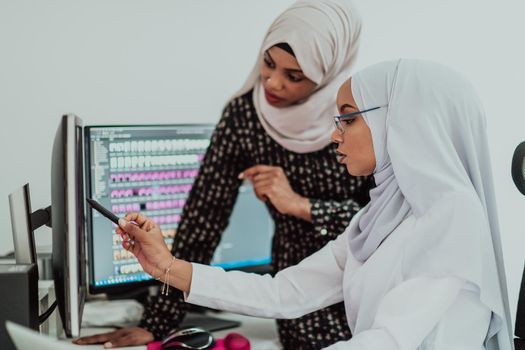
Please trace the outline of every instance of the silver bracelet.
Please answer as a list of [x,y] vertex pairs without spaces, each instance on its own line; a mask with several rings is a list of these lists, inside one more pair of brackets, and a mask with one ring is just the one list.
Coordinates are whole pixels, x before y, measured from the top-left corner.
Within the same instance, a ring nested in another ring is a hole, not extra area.
[[174,262],[175,262],[176,258],[173,256],[171,261],[168,267],[166,268],[164,276],[165,276],[163,284],[161,288],[161,295],[163,295],[167,296],[169,293],[169,272]]

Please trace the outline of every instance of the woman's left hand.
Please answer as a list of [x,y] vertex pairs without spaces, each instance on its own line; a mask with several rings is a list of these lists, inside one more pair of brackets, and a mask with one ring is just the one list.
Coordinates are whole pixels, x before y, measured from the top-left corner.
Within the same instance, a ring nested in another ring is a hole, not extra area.
[[247,179],[253,183],[255,193],[260,200],[264,201],[269,200],[276,209],[282,214],[291,215],[300,218],[304,220],[311,221],[310,203],[308,199],[300,195],[293,191],[285,174],[282,168],[277,166],[260,165],[256,165],[245,170],[239,174],[239,179]]

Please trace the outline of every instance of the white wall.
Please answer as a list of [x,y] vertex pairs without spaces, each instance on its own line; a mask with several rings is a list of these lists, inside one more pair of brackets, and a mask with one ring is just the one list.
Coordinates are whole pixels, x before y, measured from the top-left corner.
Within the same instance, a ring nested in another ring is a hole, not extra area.
[[[65,0],[37,1],[0,1],[0,151],[2,156],[0,190],[0,255],[12,249],[7,195],[25,182],[30,182],[33,209],[50,204],[50,156],[53,139],[61,114],[72,112],[80,116],[86,124],[216,122],[228,98],[238,89],[255,62],[262,37],[274,16],[285,8],[290,1],[275,0],[255,1],[232,0],[166,1],[71,1]],[[36,235],[40,244],[50,244],[50,230],[44,228]]]
[[[7,194],[25,182],[31,183],[33,208],[49,205],[50,148],[60,114],[73,111],[84,119],[85,124],[112,123],[170,123],[195,121],[215,122],[227,98],[240,86],[253,63],[263,34],[273,17],[289,4],[290,0],[248,0],[82,1],[55,0],[51,1],[0,0],[0,175],[0,255],[12,249]],[[521,0],[489,1],[481,0],[356,0],[365,21],[358,67],[395,57],[412,57],[427,58],[454,66],[468,75],[478,88],[487,110],[491,145],[511,305],[514,311],[525,254],[525,238],[521,215],[525,215],[525,200],[514,187],[510,175],[510,163],[514,147],[525,138],[525,117],[522,113],[525,75],[525,20],[525,2]],[[37,236],[39,245],[50,244],[49,230],[41,229]]]

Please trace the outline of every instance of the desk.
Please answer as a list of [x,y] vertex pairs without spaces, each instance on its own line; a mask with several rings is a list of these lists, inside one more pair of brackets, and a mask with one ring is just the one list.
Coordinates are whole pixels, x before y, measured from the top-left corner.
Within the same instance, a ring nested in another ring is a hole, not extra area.
[[[78,350],[103,349],[103,345],[86,345],[82,346],[73,344],[70,339],[65,339],[57,340],[55,336],[49,336],[41,334],[25,327],[14,324],[8,324],[11,333],[17,345],[19,350],[32,350],[36,349],[43,350]],[[234,331],[241,333],[249,338],[251,343],[251,348],[255,350],[268,350],[279,349],[280,347],[277,341],[277,335],[275,322],[273,320],[261,319],[231,314],[224,314],[223,316],[243,322],[241,327],[234,329]],[[81,330],[82,335],[93,335],[93,334],[112,330],[112,328],[89,328]],[[147,346],[137,346],[122,348],[128,350],[145,350]],[[214,332],[216,338],[224,337],[229,331]]]
[[[231,332],[237,332],[248,338],[253,350],[269,350],[280,349],[277,332],[277,328],[275,320],[258,318],[223,312],[221,313],[211,313],[212,316],[241,322],[241,327],[215,332],[213,332],[214,337],[218,339],[224,337]],[[47,322],[47,325],[41,329],[41,334],[27,330],[21,332],[29,332],[20,336],[26,338],[27,349],[51,349],[56,350],[57,346],[63,349],[103,349],[103,345],[93,345],[77,346],[71,343],[71,339],[56,339],[57,330],[61,328],[59,321],[58,310],[55,310]],[[41,283],[39,292],[40,302],[43,309],[47,309],[48,305],[54,301],[54,295],[52,283]],[[87,336],[110,331],[115,329],[108,327],[87,327],[81,329],[81,336]],[[145,350],[146,346],[125,347],[127,350]],[[48,333],[50,337],[46,336]]]
[[[277,329],[275,320],[264,319],[240,315],[228,313],[213,314],[213,315],[222,318],[233,320],[237,320],[242,323],[241,327],[215,332],[213,334],[215,338],[222,338],[231,332],[236,332],[241,334],[249,339],[253,350],[273,350],[280,349],[280,345],[278,340]],[[80,331],[82,336],[91,335],[113,330],[110,328],[84,328]],[[146,346],[136,346],[123,348],[129,350],[144,350]],[[95,345],[93,346],[82,346],[87,349],[103,349],[102,345]],[[62,340],[65,342],[70,342],[70,340]]]

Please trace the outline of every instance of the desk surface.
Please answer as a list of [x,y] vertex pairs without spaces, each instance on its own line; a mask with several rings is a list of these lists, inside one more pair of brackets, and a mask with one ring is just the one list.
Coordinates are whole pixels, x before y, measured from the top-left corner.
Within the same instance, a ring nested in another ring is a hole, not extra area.
[[[215,338],[222,338],[231,332],[236,332],[241,334],[249,339],[253,350],[271,350],[280,349],[280,345],[278,340],[277,329],[275,320],[257,318],[229,313],[221,313],[213,316],[216,316],[222,318],[240,321],[242,323],[241,327],[215,332],[213,334]],[[113,330],[110,328],[100,328],[84,328],[80,331],[82,336],[91,335]],[[144,346],[135,346],[133,347],[127,347],[124,349],[133,350],[143,350],[147,348]],[[90,349],[103,349],[102,345],[97,345],[93,346],[83,346],[83,348]],[[70,342],[70,340],[62,340],[65,342]]]

